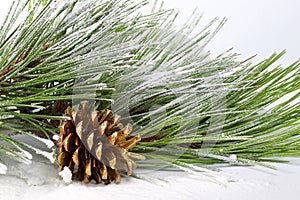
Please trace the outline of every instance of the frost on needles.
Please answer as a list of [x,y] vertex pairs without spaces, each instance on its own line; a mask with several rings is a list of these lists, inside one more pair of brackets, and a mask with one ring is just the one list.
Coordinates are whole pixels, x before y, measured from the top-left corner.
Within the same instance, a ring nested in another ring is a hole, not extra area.
[[50,149],[44,155],[49,156],[55,149],[52,138],[58,137],[60,120],[71,120],[62,115],[68,106],[78,110],[81,101],[89,101],[91,111],[109,109],[121,116],[124,121],[133,125],[133,129],[127,140],[139,136],[141,140],[129,151],[145,156],[147,160],[138,162],[138,167],[143,168],[160,169],[167,166],[176,166],[182,169],[191,170],[204,169],[217,163],[248,164],[265,164],[277,160],[281,157],[300,156],[299,117],[299,61],[284,67],[275,63],[285,52],[273,55],[257,64],[239,61],[238,55],[229,51],[214,58],[205,50],[208,43],[224,24],[226,20],[215,19],[196,34],[193,27],[199,26],[201,16],[194,14],[182,28],[176,28],[174,24],[177,13],[171,10],[165,10],[160,7],[147,14],[139,11],[149,2],[145,1],[138,3],[132,0],[65,0],[61,1],[47,0],[15,0],[0,30],[0,173],[4,174],[7,170],[6,164],[9,159],[28,162],[28,156],[35,153],[41,153],[39,144],[46,142]]

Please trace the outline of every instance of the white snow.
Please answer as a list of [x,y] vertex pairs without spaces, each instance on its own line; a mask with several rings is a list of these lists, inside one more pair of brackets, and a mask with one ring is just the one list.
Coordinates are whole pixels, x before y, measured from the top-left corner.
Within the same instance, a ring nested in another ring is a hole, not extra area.
[[32,154],[27,151],[20,148],[18,149],[21,151],[20,155],[25,157],[26,158],[30,160],[33,158]]
[[59,135],[53,135],[52,139],[56,141],[60,140],[59,139]]
[[[286,199],[293,200],[297,200],[299,196],[300,176],[300,158],[295,159],[291,159],[292,164],[276,164],[278,171],[268,169],[260,167],[224,167],[221,172],[214,172],[224,181],[211,181],[204,177],[209,174],[200,172],[199,176],[180,172],[170,172],[154,171],[147,173],[140,169],[136,170],[137,174],[142,178],[147,180],[138,179],[131,177],[122,177],[120,184],[111,184],[106,186],[102,184],[98,185],[94,184],[86,184],[79,182],[71,182],[67,185],[58,175],[58,167],[50,163],[43,157],[38,158],[34,157],[32,165],[26,165],[22,163],[14,167],[10,165],[6,175],[0,175],[0,199],[19,200],[25,200],[40,199],[38,200],[69,199],[77,200],[84,199],[94,200],[103,199],[129,199],[133,200],[137,199],[141,200],[146,199],[178,199],[182,200],[189,199],[222,200],[233,200],[237,199],[250,200],[263,200],[267,199],[278,200]],[[66,171],[62,172],[65,180],[70,180],[70,174],[66,168]]]
[[[32,141],[26,136],[20,135],[22,136],[17,136],[15,137],[22,141],[26,141],[25,142],[26,147],[35,152],[35,154],[41,155],[48,159],[51,163],[54,163],[56,158],[56,150],[55,145],[51,140],[47,139],[40,138],[36,136],[31,136],[33,137],[41,142],[42,143],[37,143],[36,141]],[[32,159],[32,155],[31,157],[27,157],[30,154],[25,154],[25,155],[30,161]],[[49,151],[50,149],[50,153]],[[46,145],[43,145],[44,144]]]
[[64,182],[68,184],[72,182],[72,173],[69,168],[65,166],[63,169],[63,171],[59,172],[59,174],[62,178]]
[[[14,156],[17,161],[24,163],[28,165],[32,163],[32,161],[30,159],[26,158],[26,155],[23,159],[19,158],[15,157],[16,156],[17,155],[15,155],[10,152],[5,152],[8,156],[12,156],[13,158]],[[20,153],[19,154],[20,156],[24,156],[24,154]]]
[[237,159],[237,155],[233,155],[235,154],[229,156],[231,157],[228,157],[234,161],[238,160]]
[[56,158],[55,157],[55,153],[54,151],[52,152],[43,151],[36,148],[32,148],[34,147],[31,148],[35,151],[35,153],[43,156],[48,159],[51,163],[54,163]]
[[55,146],[54,142],[49,139],[39,138],[41,137],[35,137],[36,139],[42,142],[50,149]]
[[0,174],[6,174],[7,172],[7,166],[1,163],[0,164]]

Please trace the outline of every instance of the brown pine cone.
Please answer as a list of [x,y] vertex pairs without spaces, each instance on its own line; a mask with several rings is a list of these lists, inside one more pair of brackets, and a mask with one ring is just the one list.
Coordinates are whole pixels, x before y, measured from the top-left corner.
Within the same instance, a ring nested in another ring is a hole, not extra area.
[[132,170],[136,168],[136,164],[131,158],[142,160],[146,158],[139,154],[128,152],[128,149],[133,148],[141,139],[139,136],[131,137],[131,139],[127,139],[132,130],[132,126],[128,124],[124,127],[120,122],[120,116],[116,115],[114,117],[110,110],[96,111],[89,112],[89,106],[87,102],[81,102],[81,108],[75,111],[68,107],[65,112],[66,116],[70,117],[70,120],[66,120],[62,122],[60,130],[58,157],[58,161],[60,165],[60,171],[66,166],[72,171],[72,179],[77,179],[88,183],[93,180],[97,183],[103,182],[108,185],[111,181],[120,182],[120,174],[119,170],[126,170],[128,175],[132,175]]

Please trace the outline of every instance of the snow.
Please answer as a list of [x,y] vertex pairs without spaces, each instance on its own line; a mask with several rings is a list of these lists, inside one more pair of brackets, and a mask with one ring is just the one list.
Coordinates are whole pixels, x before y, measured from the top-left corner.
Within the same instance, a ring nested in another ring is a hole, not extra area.
[[79,182],[71,182],[67,184],[70,179],[70,173],[67,168],[60,174],[64,177],[64,181],[59,175],[58,166],[50,163],[47,159],[41,156],[34,156],[32,164],[28,165],[21,163],[14,165],[8,165],[7,175],[0,175],[0,200],[28,200],[37,199],[41,200],[64,199],[64,198],[76,200],[85,199],[93,200],[104,199],[137,199],[141,200],[146,199],[194,199],[217,200],[233,200],[237,199],[250,200],[250,199],[263,200],[267,199],[278,200],[284,199],[295,200],[299,198],[300,174],[300,158],[291,159],[291,164],[275,164],[278,169],[277,171],[257,166],[255,167],[223,167],[221,172],[214,172],[212,177],[208,172],[190,174],[182,172],[153,171],[148,173],[140,169],[136,169],[136,175],[143,179],[139,179],[132,177],[122,177],[120,184],[111,184],[106,186],[103,184],[98,185],[94,184],[86,184]]
[[59,135],[53,135],[52,139],[56,141],[60,140],[59,139]]
[[235,161],[237,160],[237,155],[233,155],[235,154],[231,155],[230,156],[229,158]]
[[55,146],[54,142],[49,139],[45,139],[43,138],[37,137],[38,140],[42,142],[50,149]]
[[[41,155],[46,158],[52,163],[54,163],[56,159],[56,148],[54,144],[51,140],[47,139],[40,138],[36,136],[32,135],[31,137],[22,135],[17,135],[13,137],[16,139],[24,142],[26,147],[32,151],[34,151],[34,155],[36,154]],[[18,149],[20,150],[22,155],[25,156],[26,160],[22,160],[22,162],[27,162],[25,163],[30,164],[33,157],[30,153],[20,148]],[[35,139],[37,140],[32,140],[32,136]]]
[[[19,160],[17,161],[22,162],[26,164],[30,164],[33,162],[31,160],[25,157],[21,159],[22,158],[18,158],[16,157],[15,156],[13,153],[9,152],[5,152],[7,156],[11,157],[15,157],[16,160]],[[21,156],[26,156],[22,153],[16,153],[19,154]]]
[[32,154],[27,151],[24,150],[20,148],[17,148],[21,151],[20,155],[25,157],[26,158],[30,160],[33,158]]
[[6,174],[7,172],[7,166],[1,163],[0,164],[0,174]]
[[60,172],[59,173],[59,174],[62,178],[64,182],[68,184],[72,182],[72,173],[69,168],[65,166],[63,170]]
[[34,148],[33,148],[36,154],[42,155],[43,156],[48,159],[51,163],[54,163],[56,159],[54,150],[53,152],[48,152],[44,151]]

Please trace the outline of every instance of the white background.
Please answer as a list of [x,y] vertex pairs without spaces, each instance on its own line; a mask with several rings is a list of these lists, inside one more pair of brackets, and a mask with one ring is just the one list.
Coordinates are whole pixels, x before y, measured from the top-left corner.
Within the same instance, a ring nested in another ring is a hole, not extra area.
[[[299,198],[300,176],[299,159],[295,160],[296,165],[279,165],[279,172],[263,170],[259,168],[228,168],[220,175],[233,180],[228,182],[223,185],[212,183],[200,177],[181,176],[175,175],[165,177],[171,182],[167,183],[163,182],[159,185],[155,185],[134,179],[123,178],[121,185],[101,186],[87,186],[77,183],[66,186],[57,177],[56,167],[48,164],[38,163],[31,166],[19,166],[15,169],[21,178],[14,176],[0,176],[0,199],[53,199],[57,198],[76,199],[134,199],[148,199],[154,197],[158,199],[251,199],[288,199],[295,200]],[[204,15],[202,24],[204,25],[210,20],[217,16],[221,17],[227,17],[228,21],[225,26],[207,48],[215,55],[221,53],[234,46],[236,53],[241,53],[241,59],[257,54],[256,62],[266,58],[274,52],[286,49],[289,53],[280,61],[285,65],[290,64],[300,58],[300,21],[300,1],[293,0],[173,0],[165,0],[165,7],[179,9],[180,13],[177,23],[182,24],[196,7]],[[1,0],[0,21],[5,16],[8,5],[13,1]],[[47,180],[45,185],[34,186],[27,183],[33,182],[37,184],[37,180]]]
[[228,20],[226,24],[209,46],[210,50],[214,53],[221,53],[232,47],[245,58],[258,53],[258,55],[255,61],[259,61],[266,58],[274,52],[278,52],[286,49],[287,53],[280,63],[289,64],[300,59],[300,1],[296,0],[165,0],[166,7],[173,7],[181,11],[180,20],[182,23],[192,12],[196,7],[203,16],[204,23],[216,17],[226,17]]

